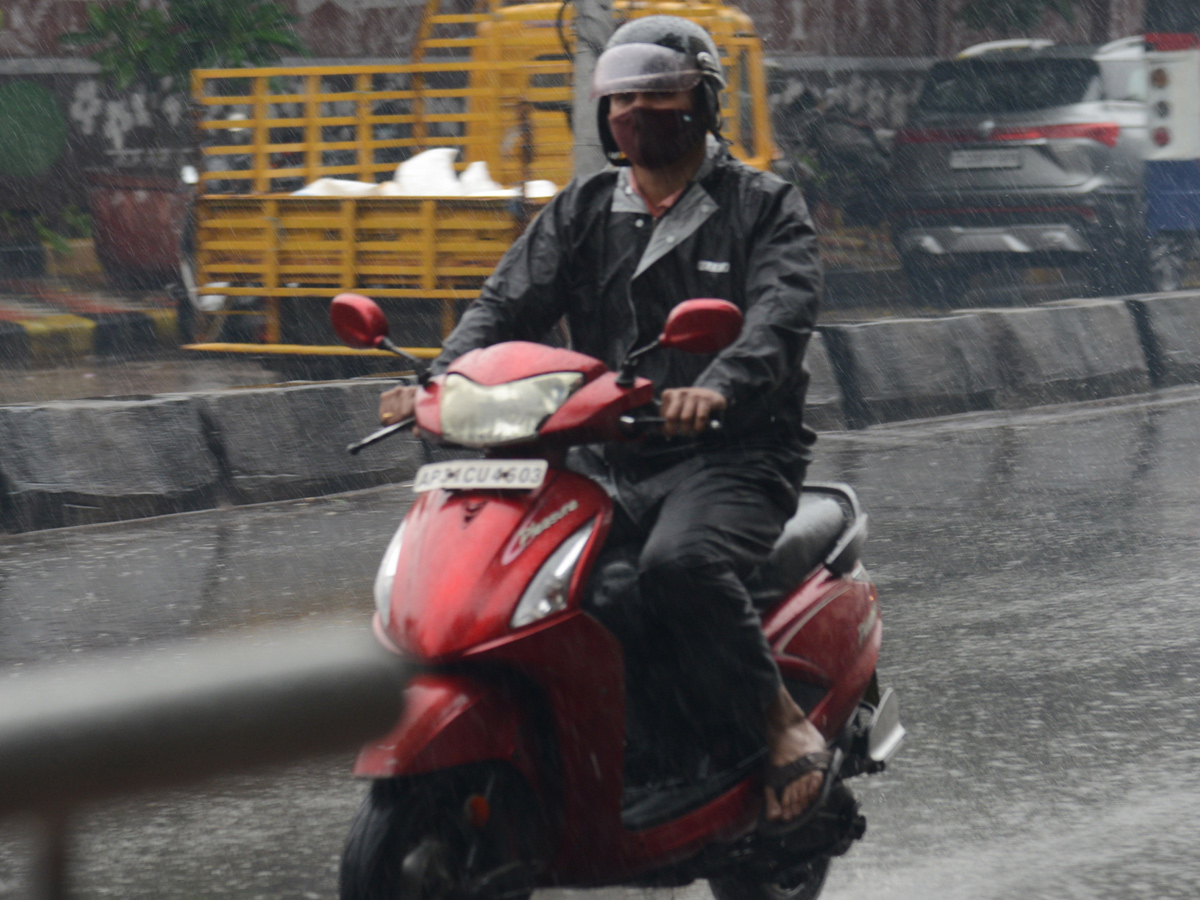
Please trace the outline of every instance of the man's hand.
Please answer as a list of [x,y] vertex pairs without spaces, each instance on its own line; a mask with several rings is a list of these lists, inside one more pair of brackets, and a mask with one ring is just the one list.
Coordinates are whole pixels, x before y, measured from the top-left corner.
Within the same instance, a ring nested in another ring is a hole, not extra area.
[[380,420],[383,425],[389,425],[413,415],[418,387],[408,385],[402,385],[382,393],[380,399],[379,412]]
[[665,420],[663,432],[667,437],[696,435],[704,431],[714,415],[725,410],[728,404],[726,398],[719,392],[704,388],[691,387],[664,390],[661,399],[661,415]]

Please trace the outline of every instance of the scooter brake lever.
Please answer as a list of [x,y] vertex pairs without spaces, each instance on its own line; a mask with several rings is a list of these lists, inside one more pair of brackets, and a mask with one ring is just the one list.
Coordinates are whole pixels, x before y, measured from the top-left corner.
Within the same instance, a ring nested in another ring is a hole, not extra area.
[[362,439],[347,445],[346,449],[351,455],[355,455],[363,449],[387,438],[399,431],[411,427],[415,421],[415,416],[410,416],[395,423],[381,428]]

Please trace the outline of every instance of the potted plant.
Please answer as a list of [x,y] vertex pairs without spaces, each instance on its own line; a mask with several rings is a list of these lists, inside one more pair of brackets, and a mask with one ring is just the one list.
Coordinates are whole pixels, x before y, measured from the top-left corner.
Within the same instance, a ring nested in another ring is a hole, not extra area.
[[35,217],[33,224],[43,248],[46,262],[45,274],[53,278],[69,280],[73,282],[96,282],[102,275],[92,240],[90,215],[71,205],[62,210],[53,223],[40,216]]
[[138,0],[122,0],[111,5],[87,4],[87,29],[64,36],[62,42],[86,48],[112,90],[129,94],[137,126],[129,134],[130,145],[109,169],[89,171],[89,201],[96,252],[110,276],[123,283],[162,285],[175,277],[179,253],[179,235],[187,204],[186,188],[180,185],[178,171],[194,155],[188,95],[193,68],[226,68],[261,65],[276,61],[285,52],[305,54],[305,46],[292,30],[296,18],[286,7],[271,0],[168,0],[161,7],[143,7]]

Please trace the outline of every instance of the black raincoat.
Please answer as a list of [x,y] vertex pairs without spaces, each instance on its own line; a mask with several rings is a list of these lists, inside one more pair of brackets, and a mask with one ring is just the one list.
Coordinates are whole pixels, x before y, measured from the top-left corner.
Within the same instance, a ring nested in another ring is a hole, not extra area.
[[670,310],[682,300],[700,297],[727,299],[742,309],[746,320],[739,340],[713,357],[659,349],[642,358],[637,374],[650,378],[658,389],[695,386],[718,390],[728,401],[723,439],[702,442],[705,448],[785,448],[804,457],[814,438],[801,422],[808,377],[802,359],[815,322],[822,280],[815,232],[799,191],[784,180],[741,164],[714,140],[700,172],[671,209],[656,222],[629,183],[629,169],[610,169],[570,183],[546,207],[510,249],[447,341],[432,370],[437,374],[464,352],[505,340],[539,340],[565,314],[573,348],[617,368],[629,351],[656,338]]

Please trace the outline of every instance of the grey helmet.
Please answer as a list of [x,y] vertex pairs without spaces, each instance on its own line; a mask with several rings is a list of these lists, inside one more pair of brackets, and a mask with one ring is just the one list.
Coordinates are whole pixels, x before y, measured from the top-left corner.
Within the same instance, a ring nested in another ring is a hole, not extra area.
[[726,84],[717,47],[712,37],[702,26],[684,18],[666,15],[652,15],[628,21],[614,32],[597,61],[593,75],[591,96],[597,100],[597,124],[605,155],[616,164],[624,159],[608,127],[609,97],[613,94],[642,91],[673,91],[696,89],[698,101],[697,108],[706,116],[705,129],[719,135],[721,125],[720,93]]

